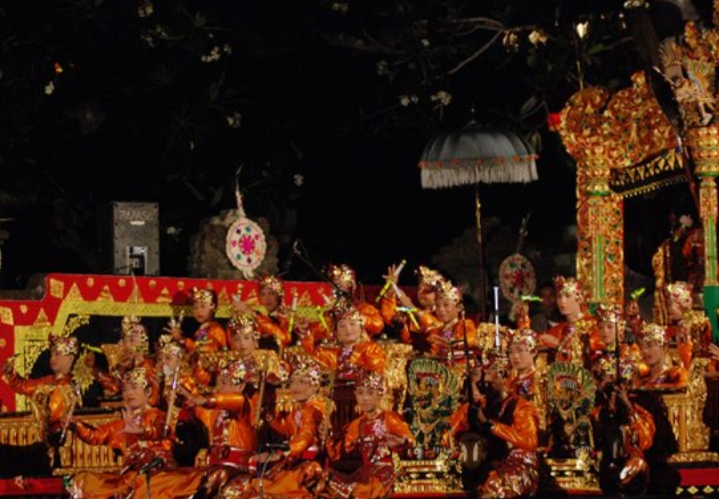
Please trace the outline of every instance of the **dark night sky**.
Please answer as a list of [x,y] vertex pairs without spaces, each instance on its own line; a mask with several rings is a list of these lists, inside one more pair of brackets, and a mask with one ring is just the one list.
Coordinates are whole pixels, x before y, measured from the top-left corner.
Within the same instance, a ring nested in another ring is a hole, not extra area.
[[[396,128],[377,133],[366,127],[356,127],[361,110],[371,109],[370,101],[382,82],[375,73],[376,60],[321,43],[312,33],[299,34],[285,56],[269,58],[256,54],[235,53],[231,73],[243,81],[243,89],[253,102],[243,110],[243,126],[250,130],[263,120],[288,121],[295,131],[294,139],[304,154],[296,170],[305,177],[302,196],[296,206],[298,214],[297,238],[301,239],[314,262],[342,261],[355,266],[362,281],[378,282],[386,266],[406,257],[411,268],[421,263],[431,264],[432,255],[475,223],[473,187],[438,190],[422,190],[417,162],[428,137],[414,128]],[[154,165],[137,162],[154,137],[135,138],[126,131],[126,124],[109,114],[98,133],[77,139],[69,145],[63,137],[50,134],[35,144],[42,149],[54,175],[71,183],[80,199],[84,189],[99,188],[102,194],[85,200],[89,206],[99,206],[110,201],[158,201],[157,192],[162,186],[148,184],[147,175]],[[483,185],[483,216],[498,216],[516,232],[523,216],[532,211],[528,243],[549,249],[560,239],[562,228],[574,220],[574,179],[556,135],[543,133],[544,146],[538,164],[539,181],[528,185]],[[518,60],[502,67],[485,65],[481,59],[451,81],[454,102],[448,107],[443,124],[447,128],[458,128],[468,120],[470,107],[475,104],[480,121],[495,122],[497,107],[516,108],[527,96],[516,75],[527,68]],[[32,272],[83,272],[87,270],[72,256],[51,250],[38,226],[48,225],[48,213],[36,212],[21,216],[7,226],[11,235],[5,246],[2,278],[5,286],[21,285]],[[196,231],[196,209],[183,201],[183,193],[162,192],[163,198],[172,200],[160,204],[161,216],[174,225],[183,225],[187,234]],[[186,246],[164,245],[162,275],[182,275],[185,267]],[[91,63],[77,71],[97,72],[97,85],[109,69],[113,54],[94,54]],[[125,76],[141,69],[139,62],[127,59],[122,43],[113,47],[125,66]],[[294,259],[286,278],[306,278],[311,275]],[[246,207],[250,218],[264,215],[251,202]],[[292,22],[279,11],[274,13],[279,26]],[[562,89],[558,89],[554,111],[559,111]],[[239,151],[240,158],[253,157],[251,150]],[[290,258],[286,247],[280,258]],[[214,210],[233,208],[230,203]],[[664,216],[651,219],[656,224]]]

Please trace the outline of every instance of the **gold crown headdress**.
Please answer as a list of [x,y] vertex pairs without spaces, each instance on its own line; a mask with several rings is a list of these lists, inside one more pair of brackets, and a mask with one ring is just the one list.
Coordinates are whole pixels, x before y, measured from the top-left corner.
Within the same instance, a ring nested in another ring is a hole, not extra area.
[[145,367],[136,367],[125,374],[123,379],[123,383],[136,387],[140,387],[144,389],[150,386],[150,380],[149,376],[150,374]]
[[536,351],[537,347],[537,333],[533,330],[529,328],[522,328],[524,329],[512,330],[511,329],[509,334],[508,349],[515,345],[524,345],[531,351]]
[[158,339],[160,354],[171,357],[180,357],[184,352],[184,348],[178,343],[174,341],[171,335],[167,334],[162,334]]
[[363,387],[375,390],[380,393],[385,393],[385,381],[383,376],[377,372],[364,370],[360,372],[356,381],[356,387]]
[[260,289],[268,288],[276,293],[281,297],[285,296],[284,295],[284,285],[281,279],[276,276],[270,275],[269,274],[258,277],[256,281]]
[[366,320],[362,313],[353,305],[342,303],[338,306],[334,307],[331,311],[332,316],[336,324],[343,320],[347,320],[356,321],[360,323],[364,327]]
[[231,383],[235,385],[239,385],[243,382],[247,381],[248,376],[248,370],[246,364],[241,360],[234,360],[220,370],[220,376],[224,377],[228,377]]
[[79,343],[76,337],[72,336],[60,336],[51,333],[49,336],[50,348],[51,350],[63,355],[77,356],[79,352]]
[[434,270],[422,265],[420,265],[415,272],[417,274],[419,283],[421,284],[425,284],[434,288],[438,288],[445,279],[438,271]]
[[642,327],[641,334],[638,340],[645,343],[654,343],[663,347],[666,343],[666,327],[655,323],[645,323]]
[[319,386],[321,381],[321,370],[317,362],[307,355],[299,354],[290,357],[289,362],[291,369],[290,378],[297,376],[298,377],[306,377],[310,379],[313,384]]
[[462,304],[462,294],[458,287],[453,286],[450,281],[442,281],[439,285],[437,291],[437,301],[445,299],[451,300],[454,304],[458,306]]
[[553,279],[557,295],[563,294],[566,295],[573,295],[579,300],[584,300],[583,288],[582,284],[575,278],[571,277],[558,276]]
[[507,356],[505,352],[494,350],[490,350],[485,356],[482,361],[482,366],[484,370],[494,369],[495,370],[502,371],[506,375],[509,371],[510,364]]
[[331,281],[336,284],[339,285],[354,289],[356,286],[356,273],[354,269],[348,265],[344,264],[339,265],[331,264],[328,267],[326,272]]
[[615,304],[611,305],[600,304],[597,307],[596,311],[596,315],[599,322],[608,322],[619,325],[623,323],[623,311],[620,306]]
[[193,303],[198,303],[209,304],[217,306],[217,295],[213,290],[194,287],[192,289],[192,297]]
[[130,332],[134,330],[137,326],[141,324],[140,320],[137,316],[133,315],[127,315],[122,318],[121,327],[122,335],[123,337]]
[[236,314],[228,321],[227,328],[228,335],[233,336],[251,336],[256,340],[258,340],[260,336],[257,323],[254,317],[250,314]]
[[680,305],[683,309],[689,309],[693,306],[692,287],[688,282],[682,281],[677,281],[667,285],[666,289],[670,297]]

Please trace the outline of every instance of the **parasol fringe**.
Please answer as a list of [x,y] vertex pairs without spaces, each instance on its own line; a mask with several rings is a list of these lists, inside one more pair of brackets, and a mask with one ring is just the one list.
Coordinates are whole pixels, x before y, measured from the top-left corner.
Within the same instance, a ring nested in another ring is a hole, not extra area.
[[482,183],[488,184],[497,183],[528,183],[538,179],[536,165],[533,156],[528,156],[522,159],[499,165],[480,160],[455,160],[450,163],[440,161],[424,162],[420,163],[421,173],[421,184],[423,188],[428,189],[446,188],[464,185],[474,185]]

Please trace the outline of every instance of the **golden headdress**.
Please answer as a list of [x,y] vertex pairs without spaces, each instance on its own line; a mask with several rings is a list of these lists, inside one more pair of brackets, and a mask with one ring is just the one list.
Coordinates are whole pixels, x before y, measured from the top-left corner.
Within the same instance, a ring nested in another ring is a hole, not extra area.
[[596,315],[599,322],[609,322],[615,324],[620,325],[624,323],[623,318],[623,311],[620,306],[615,304],[611,305],[600,304],[597,307],[596,311]]
[[136,367],[125,374],[123,378],[123,383],[137,387],[140,387],[144,389],[150,386],[151,381],[150,378],[150,374],[145,367]]
[[194,287],[192,289],[192,299],[193,303],[198,303],[211,304],[217,307],[217,295],[213,290]]
[[162,355],[170,357],[181,357],[185,350],[182,345],[173,340],[172,336],[168,334],[164,334],[159,337],[158,341],[159,345],[159,350]]
[[332,282],[341,287],[353,289],[356,287],[356,273],[353,268],[346,264],[336,265],[331,263],[327,268],[326,273]]
[[514,345],[523,345],[533,352],[537,350],[537,333],[533,330],[529,328],[521,328],[523,329],[509,330],[507,350]]
[[661,346],[665,345],[667,340],[666,335],[666,327],[655,323],[645,323],[642,327],[639,339],[640,342],[649,343],[654,343]]
[[319,364],[312,358],[305,354],[297,354],[289,357],[288,359],[291,369],[290,378],[295,376],[300,377],[300,376],[309,378],[313,384],[319,386],[321,382],[322,373]]
[[444,299],[448,299],[452,301],[455,305],[460,306],[462,305],[462,293],[458,287],[453,286],[451,282],[445,280],[440,282],[437,291],[437,300],[438,302]]
[[489,350],[482,360],[482,366],[485,371],[491,369],[501,371],[506,376],[509,372],[510,365],[509,360],[505,352],[494,350]]
[[575,296],[578,300],[583,301],[584,299],[584,294],[583,285],[577,279],[572,277],[556,276],[553,280],[557,296],[562,294]]
[[418,282],[421,284],[425,284],[434,288],[438,288],[445,279],[438,271],[434,270],[422,265],[420,265],[415,272],[418,277]]
[[123,317],[121,324],[121,328],[122,336],[126,336],[129,332],[133,331],[137,326],[141,325],[141,321],[137,316],[133,315],[128,315]]
[[330,312],[336,325],[342,320],[350,320],[359,322],[364,327],[366,320],[363,314],[354,306],[345,302],[341,302],[339,306],[335,306]]
[[284,297],[284,285],[281,279],[276,276],[267,274],[258,277],[256,281],[260,289],[268,288],[278,294],[280,297]]
[[252,336],[255,340],[259,340],[260,334],[257,322],[252,314],[247,313],[243,314],[236,314],[228,321],[226,329],[227,329],[228,336]]
[[676,281],[676,282],[668,284],[666,288],[669,295],[683,310],[691,309],[693,305],[692,287],[688,282],[682,281]]
[[363,387],[375,390],[380,393],[385,393],[385,381],[383,376],[377,372],[373,371],[362,370],[358,375],[358,377],[356,380],[356,387]]
[[219,376],[230,380],[233,385],[238,385],[248,380],[248,370],[246,365],[243,361],[238,359],[231,362],[222,368],[219,373]]
[[50,348],[53,351],[63,355],[77,356],[79,352],[79,343],[76,337],[72,336],[59,336],[51,333],[49,336]]

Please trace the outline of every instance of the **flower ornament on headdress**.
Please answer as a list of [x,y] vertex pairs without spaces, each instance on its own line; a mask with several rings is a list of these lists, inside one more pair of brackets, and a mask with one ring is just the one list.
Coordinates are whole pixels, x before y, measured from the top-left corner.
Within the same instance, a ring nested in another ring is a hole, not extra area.
[[275,276],[269,274],[258,277],[257,282],[260,289],[268,288],[274,292],[280,297],[284,297],[284,285],[281,279]]
[[584,301],[584,293],[582,284],[575,278],[562,276],[558,276],[553,279],[557,295],[568,295],[576,297],[580,301]]
[[51,333],[49,337],[50,347],[51,351],[64,355],[77,356],[79,352],[79,343],[76,337],[72,336],[59,336]]
[[526,346],[528,350],[533,352],[537,350],[537,333],[533,330],[529,328],[522,328],[524,329],[510,330],[508,345],[508,349],[515,345],[519,345]]
[[208,304],[212,305],[217,306],[217,295],[213,290],[194,287],[192,289],[192,297],[193,303],[199,303]]
[[643,325],[639,341],[645,343],[653,343],[660,346],[664,346],[666,343],[666,327],[655,323],[647,323]]
[[289,360],[292,372],[291,372],[290,377],[304,377],[309,378],[312,384],[319,386],[321,381],[321,370],[319,365],[308,355],[293,355]]
[[354,321],[359,322],[362,327],[364,327],[366,319],[362,313],[353,305],[343,303],[331,309],[331,314],[336,324],[343,320],[348,321]]
[[353,289],[356,287],[356,273],[354,269],[348,265],[344,264],[339,265],[331,264],[328,267],[326,272],[331,281],[342,288]]
[[228,380],[235,386],[247,381],[248,377],[248,370],[246,364],[241,360],[235,360],[221,369],[219,375],[223,378]]
[[144,367],[137,367],[126,373],[123,379],[123,383],[129,385],[136,387],[140,387],[144,389],[150,386],[150,381],[149,374],[148,370]]
[[359,374],[356,383],[356,387],[363,387],[375,390],[380,393],[385,393],[385,381],[383,376],[377,372],[373,371],[362,370]]
[[677,303],[682,309],[687,310],[692,308],[693,304],[692,291],[692,287],[688,282],[682,281],[678,281],[667,285],[666,289],[671,299]]
[[418,282],[421,284],[425,284],[434,288],[438,288],[445,279],[440,273],[434,270],[422,265],[420,265],[416,271],[418,278]]
[[[623,317],[623,311],[620,306],[615,304],[611,305],[600,304],[597,306],[596,313],[599,322],[608,322],[622,326],[624,324]],[[623,327],[619,328],[623,330]]]
[[258,325],[254,317],[250,314],[236,314],[227,322],[227,331],[229,336],[241,336],[239,337],[251,336],[253,339],[258,340],[260,336]]
[[459,288],[455,286],[449,281],[442,281],[439,286],[437,293],[437,301],[447,300],[451,301],[454,305],[458,306],[462,306],[462,293]]

